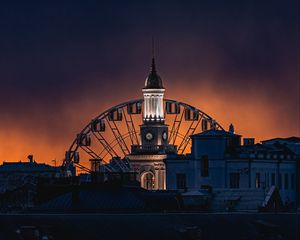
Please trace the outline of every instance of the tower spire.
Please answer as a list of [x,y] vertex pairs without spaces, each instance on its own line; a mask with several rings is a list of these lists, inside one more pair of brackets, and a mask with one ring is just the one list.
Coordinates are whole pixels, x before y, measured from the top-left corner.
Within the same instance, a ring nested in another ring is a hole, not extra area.
[[162,81],[160,77],[157,73],[155,61],[155,55],[154,57],[155,51],[154,39],[152,36],[152,59],[150,72],[145,82],[145,89],[163,89],[163,86]]
[[156,72],[155,59],[155,49],[154,38],[152,35],[152,61],[151,68],[151,72],[154,73]]
[[155,54],[154,49],[155,49],[154,42],[154,38],[152,35],[152,59],[154,59],[154,52]]

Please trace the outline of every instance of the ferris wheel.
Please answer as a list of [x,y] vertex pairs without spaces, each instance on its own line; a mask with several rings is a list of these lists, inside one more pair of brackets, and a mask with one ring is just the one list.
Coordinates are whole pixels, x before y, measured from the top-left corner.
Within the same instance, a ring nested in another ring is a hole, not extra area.
[[[119,104],[103,112],[93,119],[80,131],[67,151],[63,164],[63,168],[67,169],[72,165],[83,171],[91,172],[98,163],[105,167],[107,171],[120,171],[129,168],[129,164],[126,160],[126,156],[130,154],[132,147],[136,146],[140,144],[140,136],[139,127],[143,121],[143,99],[133,100]],[[179,101],[164,99],[164,110],[165,122],[168,126],[168,132],[169,134],[168,143],[175,146],[177,154],[183,154],[190,151],[191,143],[190,135],[211,129],[223,130],[222,126],[211,117],[199,109],[188,104]]]

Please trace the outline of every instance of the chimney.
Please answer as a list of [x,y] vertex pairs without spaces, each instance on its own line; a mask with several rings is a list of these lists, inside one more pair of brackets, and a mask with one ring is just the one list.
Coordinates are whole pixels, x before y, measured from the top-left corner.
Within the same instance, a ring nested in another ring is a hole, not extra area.
[[27,156],[29,157],[26,158],[28,158],[30,163],[33,163],[34,162],[33,157],[33,155],[31,154]]

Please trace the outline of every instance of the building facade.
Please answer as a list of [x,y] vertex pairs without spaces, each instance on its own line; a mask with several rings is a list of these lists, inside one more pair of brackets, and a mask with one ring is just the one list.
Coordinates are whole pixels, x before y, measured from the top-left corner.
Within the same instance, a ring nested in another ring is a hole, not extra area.
[[295,205],[299,200],[299,196],[295,193],[299,192],[299,155],[292,149],[299,148],[300,137],[292,148],[287,144],[276,142],[270,143],[256,144],[248,139],[245,139],[244,144],[241,146],[241,136],[237,135],[230,131],[218,130],[209,130],[192,136],[192,149],[191,154],[180,156],[175,154],[171,155],[166,159],[167,183],[167,189],[173,190],[192,191],[206,189],[212,192],[216,189],[232,190],[247,189],[250,191],[261,191],[266,196],[274,185],[279,190],[283,203]]

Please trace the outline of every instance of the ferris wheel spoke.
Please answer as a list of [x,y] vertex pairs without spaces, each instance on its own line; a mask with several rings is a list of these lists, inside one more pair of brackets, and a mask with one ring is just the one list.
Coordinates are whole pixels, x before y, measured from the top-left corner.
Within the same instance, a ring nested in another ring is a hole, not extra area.
[[[113,149],[115,149],[116,146],[120,144],[118,143],[117,139],[115,139],[109,143],[107,144]],[[107,155],[109,153],[105,150],[107,149],[103,149],[100,153],[101,157],[103,153],[104,155],[103,157],[104,159]],[[129,133],[127,133],[123,135],[122,136],[124,140],[129,136]],[[118,157],[119,155],[118,156],[117,152],[115,156]],[[105,152],[106,152],[105,155],[104,152]]]
[[128,155],[130,152],[117,126],[117,125],[114,120],[111,120],[112,124],[111,124],[109,119],[106,119],[109,127],[111,130],[115,138],[116,139],[119,146],[124,155]]
[[124,108],[122,108],[123,113],[126,124],[127,129],[129,134],[130,140],[132,145],[137,144],[139,144],[139,142],[136,131],[135,129],[133,120],[131,114],[127,114],[130,116],[128,117],[127,118],[126,113],[125,114]]
[[194,133],[201,121],[203,117],[203,116],[202,112],[199,119],[199,116],[197,120],[193,119],[193,120],[190,125],[184,136],[184,137],[181,143],[178,148],[178,152],[179,154],[183,154],[186,148],[190,141],[190,136],[194,134]]
[[[172,145],[176,145],[175,144],[178,134],[182,121],[184,115],[184,111],[182,111],[181,114],[177,113],[176,114],[174,121],[172,125],[172,126],[170,134],[170,138],[169,142],[172,142]],[[178,120],[178,118],[179,114],[180,116]]]
[[91,172],[91,170],[84,166],[78,163],[75,165],[82,170],[87,172]]
[[119,158],[120,159],[116,158],[113,158],[109,165],[114,169],[118,170],[116,169],[123,171],[121,172],[126,172],[128,170],[128,166],[126,166],[125,162]]
[[118,155],[108,142],[106,140],[100,132],[92,132],[95,137],[103,147],[103,151],[102,152],[100,152],[100,157],[102,154],[104,150],[105,151],[112,157],[117,156],[118,156]]
[[100,155],[98,154],[93,150],[87,146],[81,146],[79,147],[83,150],[89,155],[93,158],[96,158],[101,159]]

